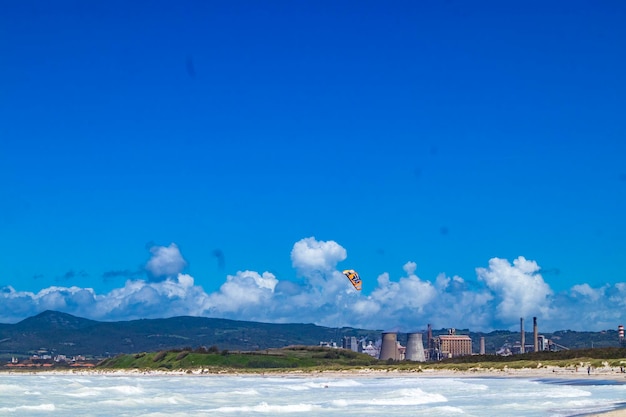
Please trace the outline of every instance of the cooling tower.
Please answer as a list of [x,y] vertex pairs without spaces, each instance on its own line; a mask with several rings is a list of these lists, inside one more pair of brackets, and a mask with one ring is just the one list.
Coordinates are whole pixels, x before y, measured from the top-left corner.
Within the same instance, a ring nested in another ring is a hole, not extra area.
[[406,351],[406,360],[416,361],[421,362],[425,362],[425,357],[423,344],[422,337],[422,333],[409,333],[408,336]]
[[397,360],[398,358],[397,337],[397,333],[382,333],[382,343],[380,352],[379,359],[384,360],[390,359]]

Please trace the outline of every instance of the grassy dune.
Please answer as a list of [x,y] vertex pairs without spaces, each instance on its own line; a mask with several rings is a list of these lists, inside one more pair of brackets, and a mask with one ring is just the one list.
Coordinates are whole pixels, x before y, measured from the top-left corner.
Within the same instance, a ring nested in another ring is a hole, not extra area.
[[209,370],[237,370],[242,371],[288,370],[301,369],[305,370],[326,369],[340,369],[364,367],[375,365],[379,361],[367,355],[341,349],[334,349],[310,347],[291,347],[280,349],[270,349],[261,351],[249,352],[207,351],[177,350],[129,355],[121,355],[104,361],[98,364],[98,368],[123,369],[162,370],[193,369],[201,368]]

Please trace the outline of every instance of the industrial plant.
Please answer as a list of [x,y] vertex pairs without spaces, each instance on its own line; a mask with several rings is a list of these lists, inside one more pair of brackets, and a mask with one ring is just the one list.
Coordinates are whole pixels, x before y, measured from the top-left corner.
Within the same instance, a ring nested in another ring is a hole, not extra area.
[[[478,353],[472,350],[472,338],[467,334],[458,334],[455,328],[448,329],[446,334],[434,335],[432,327],[428,323],[426,332],[420,332],[400,333],[402,340],[406,340],[406,346],[401,345],[398,332],[382,332],[380,341],[375,341],[358,340],[354,337],[343,337],[342,348],[364,353],[381,360],[396,361],[413,361],[418,362],[435,361],[469,355],[487,355],[485,337],[480,337]],[[501,347],[491,350],[491,354],[506,356],[532,352],[569,350],[569,348],[539,333],[537,317],[533,317],[532,340],[527,343],[524,325],[524,318],[520,318],[520,331],[518,340],[505,342]],[[624,347],[626,343],[623,325],[618,325],[618,338],[619,346]],[[339,347],[334,343],[319,343],[324,346]]]

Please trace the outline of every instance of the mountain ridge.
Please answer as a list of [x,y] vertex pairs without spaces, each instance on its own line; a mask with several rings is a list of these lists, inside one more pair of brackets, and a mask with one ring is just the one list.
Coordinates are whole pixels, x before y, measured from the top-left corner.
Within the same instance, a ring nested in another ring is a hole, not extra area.
[[[0,361],[16,356],[24,357],[43,352],[53,355],[60,354],[71,356],[78,355],[101,358],[124,354],[185,348],[216,347],[222,350],[252,351],[296,345],[317,345],[321,342],[336,342],[340,347],[343,336],[348,336],[375,341],[380,339],[382,331],[346,327],[340,328],[330,328],[308,323],[267,323],[203,317],[186,316],[152,319],[139,319],[126,321],[104,322],[83,318],[52,310],[48,310],[14,324],[0,324]],[[580,332],[563,330],[542,334],[560,346],[572,349],[611,347],[619,347],[618,331],[614,330],[595,332]],[[521,333],[503,330],[498,330],[488,333],[457,329],[457,334],[470,334],[474,352],[478,353],[481,336],[485,338],[486,352],[492,354],[504,345],[512,346],[519,342]],[[404,345],[406,341],[406,334],[400,332],[397,339]],[[448,333],[446,329],[432,330],[434,336]],[[525,340],[532,345],[532,332],[525,332]],[[428,342],[424,336],[424,348]]]
[[256,350],[282,347],[293,344],[317,345],[322,341],[339,341],[344,335],[374,338],[380,331],[347,328],[337,329],[302,323],[280,324],[242,321],[219,318],[184,316],[154,319],[142,319],[112,322],[103,322],[77,317],[70,314],[48,310],[14,324],[0,324],[0,356],[15,355],[29,355],[39,351],[68,355],[81,355],[97,357],[107,357],[123,353],[131,353],[188,347],[217,346],[221,349],[234,350]]

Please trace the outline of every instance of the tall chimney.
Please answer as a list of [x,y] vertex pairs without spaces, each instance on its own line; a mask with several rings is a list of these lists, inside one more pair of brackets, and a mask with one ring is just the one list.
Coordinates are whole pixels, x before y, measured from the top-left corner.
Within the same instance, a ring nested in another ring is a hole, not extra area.
[[622,325],[618,325],[618,334],[620,346],[624,344],[624,326]]
[[397,338],[397,333],[385,332],[387,333],[382,333],[382,344],[380,352],[379,359],[384,360],[392,359],[397,361],[398,357]]
[[485,355],[486,352],[485,347],[485,337],[481,337],[480,340],[480,355]]
[[533,317],[533,325],[534,345],[534,352],[538,352],[539,350],[538,337],[538,333],[537,318],[535,317]]
[[407,360],[422,362],[425,362],[425,357],[422,338],[422,333],[409,333],[408,337],[405,356]]
[[526,336],[524,333],[524,317],[520,317],[519,321],[520,329],[520,333],[522,334],[522,338],[521,342],[522,346],[520,348],[520,352],[518,353],[523,353],[527,350],[524,349],[524,345],[526,342]]
[[433,337],[431,324],[428,324],[427,339],[427,347],[429,350],[433,348],[432,343],[432,339]]

